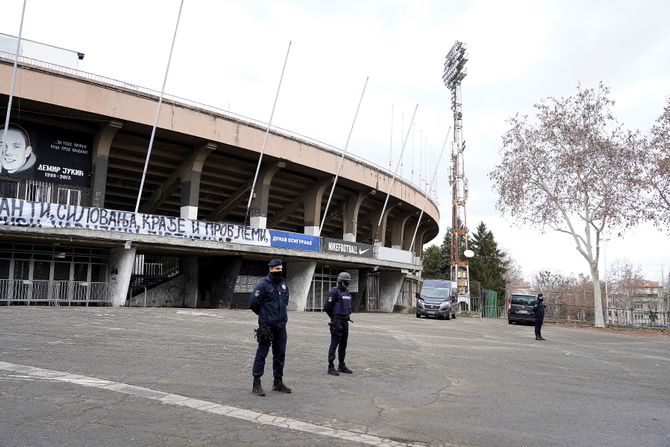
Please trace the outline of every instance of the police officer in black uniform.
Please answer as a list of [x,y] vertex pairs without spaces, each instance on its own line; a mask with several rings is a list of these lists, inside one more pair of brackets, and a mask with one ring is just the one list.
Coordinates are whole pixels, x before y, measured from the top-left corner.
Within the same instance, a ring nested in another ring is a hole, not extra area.
[[543,295],[542,293],[539,293],[536,300],[533,308],[535,316],[535,334],[536,340],[545,340],[541,334],[541,329],[543,322],[545,311],[545,307]]
[[[349,324],[352,307],[352,298],[350,293],[347,288],[351,281],[350,273],[342,272],[337,276],[337,286],[331,289],[329,293],[327,302],[324,307],[325,311],[332,320],[329,324],[331,333],[331,341],[328,353],[328,374],[332,375],[339,376],[339,373],[352,374],[352,371],[346,366],[345,361],[349,330]],[[338,349],[338,369],[334,368],[335,350]]]
[[265,361],[271,345],[273,356],[273,371],[274,379],[273,390],[285,393],[291,393],[291,389],[284,385],[282,378],[284,366],[287,337],[286,327],[287,321],[287,306],[289,299],[289,291],[282,277],[283,266],[281,259],[273,259],[268,263],[269,274],[257,283],[250,297],[249,308],[258,315],[259,326],[257,332],[258,345],[252,370],[253,378],[252,392],[260,396],[266,396],[261,384],[261,377],[264,372]]

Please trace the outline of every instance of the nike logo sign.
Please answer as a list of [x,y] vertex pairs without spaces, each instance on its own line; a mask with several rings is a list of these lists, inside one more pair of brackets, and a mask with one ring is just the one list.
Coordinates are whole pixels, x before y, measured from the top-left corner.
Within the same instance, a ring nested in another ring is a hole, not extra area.
[[364,249],[366,250],[359,249],[359,255],[365,254],[366,252],[370,250],[371,249]]

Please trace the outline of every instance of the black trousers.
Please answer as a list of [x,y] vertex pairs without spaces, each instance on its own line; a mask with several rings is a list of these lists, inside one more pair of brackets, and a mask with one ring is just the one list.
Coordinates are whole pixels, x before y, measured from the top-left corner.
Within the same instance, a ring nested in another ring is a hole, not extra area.
[[536,318],[535,325],[535,334],[536,338],[542,338],[541,333],[541,329],[543,322],[543,318]]
[[331,332],[331,341],[328,353],[328,366],[334,366],[335,354],[336,348],[338,351],[338,356],[339,366],[345,365],[345,360],[349,329],[349,325],[347,320],[338,319],[332,318],[331,323],[340,325],[341,329],[341,335],[336,335]]
[[264,374],[265,360],[269,352],[270,346],[272,347],[273,361],[273,376],[276,378],[282,378],[285,361],[286,346],[287,340],[287,335],[286,327],[271,327],[273,334],[273,342],[265,341],[259,343],[256,353],[253,365],[252,373],[254,377],[260,377]]

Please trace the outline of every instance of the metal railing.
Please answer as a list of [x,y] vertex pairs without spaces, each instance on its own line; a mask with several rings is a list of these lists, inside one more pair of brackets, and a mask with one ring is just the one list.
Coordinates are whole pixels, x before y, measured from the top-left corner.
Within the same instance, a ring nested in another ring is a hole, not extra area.
[[1,279],[0,284],[0,305],[22,305],[45,304],[57,306],[64,305],[70,306],[75,305],[111,305],[111,284],[101,282],[69,281],[43,280],[17,280]]

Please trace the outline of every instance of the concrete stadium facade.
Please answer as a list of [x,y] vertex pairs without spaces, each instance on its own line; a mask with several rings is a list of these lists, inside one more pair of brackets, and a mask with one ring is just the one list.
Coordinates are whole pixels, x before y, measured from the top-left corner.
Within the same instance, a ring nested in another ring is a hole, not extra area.
[[[277,256],[284,259],[293,310],[318,310],[340,270],[352,272],[356,310],[387,311],[410,306],[421,272],[421,246],[439,233],[439,214],[436,203],[417,187],[379,167],[355,157],[346,156],[325,220],[323,215],[342,151],[281,129],[271,129],[253,193],[252,186],[266,129],[264,123],[175,97],[164,98],[137,214],[135,208],[158,98],[156,92],[60,66],[22,57],[18,64],[9,129],[25,136],[34,165],[20,172],[0,171],[0,304],[127,305],[207,307],[244,307],[253,284],[267,272],[266,261]],[[8,54],[0,55],[0,98],[5,114],[13,63]],[[412,248],[411,241],[423,206],[425,210]],[[247,222],[247,203],[253,197]]]

